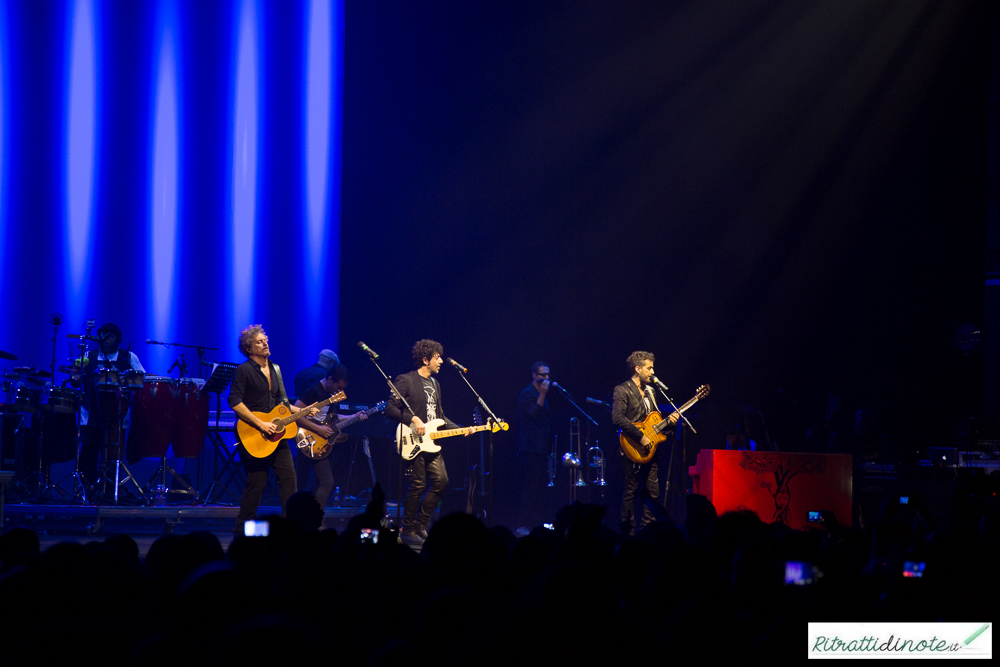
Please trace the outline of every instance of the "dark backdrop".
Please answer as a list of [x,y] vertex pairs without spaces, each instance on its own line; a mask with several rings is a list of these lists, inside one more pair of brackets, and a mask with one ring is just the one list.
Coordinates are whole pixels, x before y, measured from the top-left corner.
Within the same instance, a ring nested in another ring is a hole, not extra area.
[[[954,419],[978,407],[981,385],[979,357],[964,359],[950,341],[957,324],[981,321],[990,4],[982,2],[740,2],[447,2],[434,4],[346,2],[341,342],[343,360],[354,370],[353,398],[382,398],[387,392],[354,343],[362,339],[382,354],[383,367],[392,374],[410,370],[409,348],[417,338],[432,337],[462,364],[486,401],[515,427],[498,440],[498,505],[510,507],[511,453],[516,443],[516,398],[537,359],[551,363],[553,378],[575,394],[610,400],[612,387],[626,378],[625,357],[635,349],[651,350],[675,399],[686,400],[700,383],[711,383],[713,393],[696,412],[694,446],[720,448],[736,423],[739,404],[754,403],[764,410],[782,450],[801,449],[806,427],[822,420],[828,391],[835,390],[849,412],[868,406],[907,451],[954,440]],[[474,400],[449,367],[441,372],[446,411],[467,424]],[[602,427],[589,435],[615,455],[610,416],[596,409]],[[553,397],[555,429],[564,441],[572,411]],[[462,481],[459,443],[448,456],[453,485]]]

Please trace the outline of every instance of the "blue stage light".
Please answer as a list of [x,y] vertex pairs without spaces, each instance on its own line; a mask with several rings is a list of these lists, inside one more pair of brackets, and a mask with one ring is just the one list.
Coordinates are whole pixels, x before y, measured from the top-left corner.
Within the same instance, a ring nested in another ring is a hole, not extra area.
[[94,198],[98,160],[98,119],[99,82],[97,74],[98,51],[95,27],[95,6],[91,0],[77,0],[69,7],[69,72],[66,113],[65,194],[65,290],[67,318],[75,325],[82,323],[87,313],[94,211]]
[[[155,339],[170,341],[174,339],[175,329],[172,315],[175,309],[175,275],[178,259],[178,215],[180,199],[179,182],[180,147],[178,117],[179,102],[178,97],[179,89],[176,45],[177,24],[174,4],[165,2],[160,4],[157,31],[158,48],[153,58],[155,91],[152,107],[153,112],[151,180],[149,186],[149,302],[152,306],[147,309],[149,336]],[[149,350],[151,368],[163,366],[171,353],[162,347]]]
[[[254,307],[255,289],[256,201],[258,139],[258,48],[257,3],[253,0],[242,0],[238,10],[236,50],[236,76],[233,102],[232,185],[232,215],[230,227],[230,288],[229,292],[231,320],[230,331],[235,332],[248,325],[256,313]],[[260,253],[261,259],[269,256],[266,251]]]

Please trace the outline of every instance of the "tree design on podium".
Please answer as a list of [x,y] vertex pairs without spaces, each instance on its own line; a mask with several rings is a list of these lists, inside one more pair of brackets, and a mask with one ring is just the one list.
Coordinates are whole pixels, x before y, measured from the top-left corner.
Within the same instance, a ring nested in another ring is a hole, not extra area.
[[774,502],[775,508],[771,523],[790,525],[791,509],[791,492],[790,483],[792,479],[800,474],[824,473],[825,464],[821,458],[807,460],[801,467],[796,467],[788,457],[778,452],[744,452],[739,464],[744,470],[758,474],[773,474],[774,482],[762,481],[760,485],[768,490]]

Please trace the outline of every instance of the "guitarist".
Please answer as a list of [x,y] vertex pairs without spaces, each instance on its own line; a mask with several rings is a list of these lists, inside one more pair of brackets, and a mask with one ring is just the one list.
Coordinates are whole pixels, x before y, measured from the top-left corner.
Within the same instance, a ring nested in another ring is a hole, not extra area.
[[[289,405],[279,367],[270,360],[270,352],[267,335],[260,325],[251,325],[241,331],[238,340],[239,349],[247,357],[247,361],[237,367],[231,386],[228,402],[238,417],[266,435],[272,435],[278,428],[275,424],[261,420],[253,412],[268,413],[282,402],[294,413],[301,408]],[[273,453],[263,458],[255,458],[247,452],[237,434],[237,451],[246,476],[246,481],[235,526],[235,534],[241,535],[245,521],[255,517],[267,480],[269,471],[273,468],[277,476],[283,515],[287,499],[296,491],[295,473],[290,446],[282,441]]]
[[[424,423],[441,417],[445,422],[445,429],[461,428],[445,416],[443,411],[440,385],[434,377],[439,371],[442,364],[443,346],[436,341],[424,339],[416,342],[412,349],[412,357],[416,370],[397,376],[394,382],[396,389],[406,400],[413,412],[407,410],[404,404],[395,397],[389,401],[385,414],[396,421],[411,428],[415,434],[423,436],[426,431]],[[409,545],[422,545],[427,537],[427,524],[449,482],[442,451],[418,453],[411,463],[412,474],[404,505],[402,542]]]
[[[306,490],[310,469],[314,472],[316,479],[315,497],[321,508],[325,508],[330,494],[334,486],[331,457],[314,459],[300,452],[296,452],[295,463],[295,472],[299,491]],[[317,402],[325,400],[334,394],[345,390],[349,382],[350,376],[348,369],[343,364],[334,364],[327,368],[325,377],[309,387],[303,392],[294,405],[300,409]],[[329,406],[325,419],[320,423],[307,418],[298,422],[299,427],[313,432],[326,439],[337,436],[330,424],[338,422],[339,416],[333,410],[333,406]],[[368,419],[363,410],[358,413],[360,419]]]
[[[615,387],[613,395],[612,416],[613,423],[627,436],[644,447],[649,447],[652,443],[633,423],[643,421],[649,414],[658,409],[651,382],[654,372],[654,354],[643,351],[635,351],[627,358],[627,364],[632,373],[631,379]],[[623,469],[624,487],[622,502],[622,523],[629,525],[631,535],[655,520],[647,506],[641,520],[634,516],[634,499],[638,485],[642,483],[651,498],[656,499],[659,495],[658,467],[655,456],[649,463],[640,465],[628,459],[620,451]],[[671,425],[676,423],[679,415],[673,414],[667,418]]]

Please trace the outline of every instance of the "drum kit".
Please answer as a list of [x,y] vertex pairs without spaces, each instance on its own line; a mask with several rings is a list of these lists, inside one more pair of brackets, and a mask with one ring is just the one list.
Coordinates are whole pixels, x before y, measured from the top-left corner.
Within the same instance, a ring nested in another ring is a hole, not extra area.
[[[34,490],[37,499],[51,499],[54,492],[71,497],[59,484],[73,477],[74,500],[86,504],[90,501],[119,503],[119,489],[131,482],[140,501],[150,503],[149,490],[157,501],[164,500],[168,473],[183,487],[170,493],[188,493],[197,500],[199,494],[167,465],[166,454],[172,444],[175,458],[199,458],[206,437],[209,414],[209,397],[200,378],[175,378],[152,375],[98,358],[88,360],[84,340],[79,341],[80,350],[70,364],[57,369],[68,377],[57,385],[51,372],[28,367],[0,368],[0,451],[0,470],[13,468],[20,488]],[[86,413],[90,434],[100,433],[100,474],[89,486],[81,468],[81,455],[88,443],[81,433],[81,416]],[[143,490],[127,466],[145,457],[160,458],[160,466]],[[50,479],[51,465],[75,460],[75,471],[55,485]],[[17,361],[17,356],[0,350],[0,360]],[[89,391],[89,411],[85,409],[85,391]],[[95,340],[88,335],[74,338]],[[37,475],[37,485],[30,480]],[[109,485],[114,489],[108,497]]]

